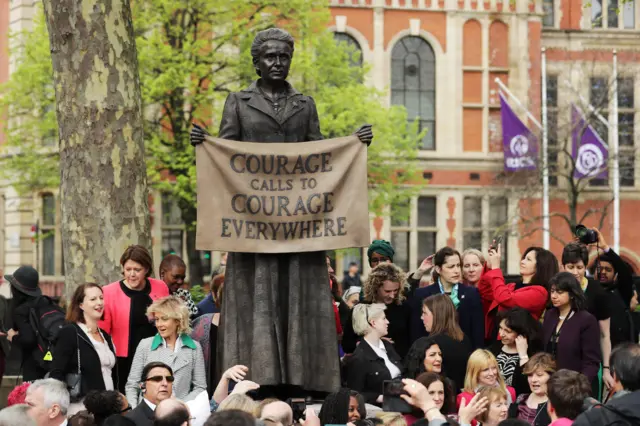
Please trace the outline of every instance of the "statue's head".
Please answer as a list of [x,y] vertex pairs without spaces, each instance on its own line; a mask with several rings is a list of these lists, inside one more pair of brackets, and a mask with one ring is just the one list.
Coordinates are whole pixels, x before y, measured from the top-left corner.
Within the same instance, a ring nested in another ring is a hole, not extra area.
[[289,71],[294,50],[294,42],[293,38],[287,31],[276,28],[272,28],[259,32],[252,43],[251,52],[253,63],[257,74],[265,80],[278,81],[286,80]]

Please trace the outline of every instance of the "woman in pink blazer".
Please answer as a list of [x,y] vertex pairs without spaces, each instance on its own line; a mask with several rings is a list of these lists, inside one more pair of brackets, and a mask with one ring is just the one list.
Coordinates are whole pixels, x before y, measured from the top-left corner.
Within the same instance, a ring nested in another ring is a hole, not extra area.
[[155,279],[149,277],[153,269],[152,258],[147,249],[139,245],[132,245],[127,248],[120,259],[124,278],[120,281],[114,282],[103,287],[104,299],[104,319],[98,324],[102,329],[111,335],[116,351],[117,361],[116,365],[120,393],[124,393],[124,386],[127,381],[134,353],[140,341],[145,338],[155,335],[157,331],[146,315],[146,311],[153,301],[169,295],[169,289],[163,281]]

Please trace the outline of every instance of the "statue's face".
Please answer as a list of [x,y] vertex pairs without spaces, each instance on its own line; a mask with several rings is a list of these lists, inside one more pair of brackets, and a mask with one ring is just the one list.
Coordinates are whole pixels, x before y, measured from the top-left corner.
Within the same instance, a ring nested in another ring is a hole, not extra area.
[[260,71],[261,78],[267,81],[277,82],[286,80],[290,68],[292,56],[292,50],[287,43],[281,41],[271,40],[266,42],[262,45],[257,63],[255,65],[256,69]]

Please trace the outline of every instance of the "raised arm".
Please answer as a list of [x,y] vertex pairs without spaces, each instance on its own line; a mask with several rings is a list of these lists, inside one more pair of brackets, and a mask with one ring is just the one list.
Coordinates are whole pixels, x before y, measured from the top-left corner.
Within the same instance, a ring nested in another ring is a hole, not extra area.
[[598,247],[602,249],[610,259],[613,267],[617,275],[617,287],[627,307],[628,306],[633,296],[633,275],[631,270],[621,257],[609,246],[601,232],[596,228],[592,228],[596,233],[598,237]]

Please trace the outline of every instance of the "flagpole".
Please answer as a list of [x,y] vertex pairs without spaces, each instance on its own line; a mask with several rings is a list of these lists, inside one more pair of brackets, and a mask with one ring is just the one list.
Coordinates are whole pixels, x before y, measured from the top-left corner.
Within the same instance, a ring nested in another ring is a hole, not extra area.
[[546,68],[546,48],[541,48],[541,65],[542,73],[541,77],[542,89],[542,170],[542,184],[543,188],[542,201],[543,238],[543,248],[549,250],[550,244],[549,201],[549,180],[548,157],[548,127],[547,104],[547,91]]
[[588,102],[581,93],[574,88],[568,80],[565,80],[565,85],[574,92],[574,94],[578,96],[581,101],[583,105],[585,105],[589,112],[591,113],[605,125],[608,130],[610,126],[608,120],[603,117],[593,106],[593,105]]
[[524,110],[528,118],[540,129],[542,129],[542,126],[532,113],[529,112],[519,100],[518,98],[513,95],[513,94],[504,84],[498,77],[494,80],[501,90],[507,94],[511,100],[515,102],[520,109]]
[[618,98],[617,51],[613,49],[613,60],[612,107],[611,132],[611,139],[613,155],[613,165],[612,169],[613,189],[613,246],[615,251],[619,254],[620,246],[620,181],[619,158],[619,140],[618,117]]

